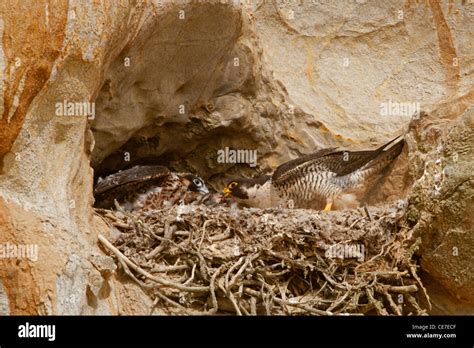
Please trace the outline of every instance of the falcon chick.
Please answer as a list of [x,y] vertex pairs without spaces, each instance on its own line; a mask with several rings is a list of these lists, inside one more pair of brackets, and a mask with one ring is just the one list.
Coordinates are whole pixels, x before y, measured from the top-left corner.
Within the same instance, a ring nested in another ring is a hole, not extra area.
[[374,150],[364,151],[336,151],[336,148],[323,149],[311,154],[303,156],[280,165],[272,175],[265,175],[252,179],[242,178],[231,180],[223,190],[225,195],[235,197],[237,201],[251,207],[265,208],[276,207],[303,208],[331,211],[333,201],[347,190],[362,182],[370,176],[390,164],[400,153],[404,145],[404,138],[398,137]]
[[94,194],[96,201],[95,206],[101,208],[112,208],[115,200],[127,210],[132,211],[136,211],[144,209],[157,209],[181,203],[187,203],[209,193],[207,186],[201,178],[189,173],[175,173],[163,166],[154,165],[142,166],[137,165],[129,169],[123,170],[108,176],[104,179],[100,179],[94,189]]

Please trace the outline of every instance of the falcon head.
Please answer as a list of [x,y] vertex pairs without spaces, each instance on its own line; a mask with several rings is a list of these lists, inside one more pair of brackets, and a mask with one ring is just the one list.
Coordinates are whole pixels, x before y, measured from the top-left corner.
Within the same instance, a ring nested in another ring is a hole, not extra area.
[[250,179],[244,178],[234,179],[228,182],[223,191],[226,197],[231,196],[235,197],[242,200],[247,200],[255,198],[258,193],[264,184],[268,182],[271,177],[268,175],[264,175],[254,179]]
[[192,174],[186,174],[184,177],[185,182],[188,186],[188,189],[193,192],[197,192],[202,194],[206,194],[210,192],[206,185],[204,181],[199,177]]
[[248,193],[247,191],[249,186],[252,184],[248,182],[248,179],[236,179],[231,181],[227,184],[223,190],[224,193],[226,197],[231,196],[233,196],[242,199],[248,199]]

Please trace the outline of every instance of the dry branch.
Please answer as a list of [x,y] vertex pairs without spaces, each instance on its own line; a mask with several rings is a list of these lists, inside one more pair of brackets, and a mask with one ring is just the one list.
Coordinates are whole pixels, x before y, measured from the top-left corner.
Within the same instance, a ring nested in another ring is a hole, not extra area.
[[[416,272],[416,264],[412,256],[416,247],[399,220],[403,214],[392,214],[394,207],[359,210],[326,213],[306,210],[267,210],[243,209],[237,212],[225,207],[194,206],[192,212],[177,216],[176,207],[166,208],[147,214],[132,214],[118,207],[117,211],[97,210],[103,219],[123,232],[113,245],[100,234],[99,241],[115,256],[126,272],[148,291],[157,306],[169,313],[205,314],[270,315],[352,315],[371,314],[388,315],[425,314],[425,309],[417,302],[420,297],[429,307],[429,299]],[[399,303],[393,301],[401,295],[408,300]]]

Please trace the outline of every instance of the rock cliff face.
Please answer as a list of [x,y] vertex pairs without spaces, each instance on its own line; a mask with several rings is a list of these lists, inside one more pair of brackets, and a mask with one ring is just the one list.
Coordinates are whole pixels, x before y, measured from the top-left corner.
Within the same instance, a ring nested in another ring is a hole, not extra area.
[[419,254],[425,283],[431,291],[433,306],[433,313],[440,314],[446,313],[473,314],[472,294],[474,290],[474,275],[470,270],[474,264],[474,258],[470,250],[473,244],[473,218],[470,213],[473,209],[474,185],[473,173],[474,133],[474,108],[464,109],[471,101],[464,97],[446,104],[441,105],[429,115],[425,114],[413,124],[412,131],[409,136],[409,141],[416,144],[410,156],[413,161],[420,161],[414,167],[418,172],[416,181],[409,198],[408,223],[413,226],[414,237],[420,237],[422,242]]
[[[252,175],[275,168],[279,163],[322,147],[338,146],[354,149],[371,148],[409,129],[407,150],[365,200],[369,204],[409,196],[409,220],[416,235],[422,238],[420,258],[436,313],[474,313],[472,238],[472,175],[474,79],[473,36],[474,4],[428,1],[295,1],[202,1],[176,2],[156,1],[113,4],[109,2],[0,2],[0,117],[0,242],[17,246],[38,245],[38,259],[0,258],[0,314],[147,314],[151,305],[138,287],[114,274],[115,265],[97,246],[97,235],[108,228],[92,211],[94,173],[97,177],[139,163],[161,163],[175,169],[197,172],[217,189],[228,175]],[[217,163],[217,150],[225,148],[258,149],[257,168],[242,164]],[[413,121],[413,109],[394,109],[400,102],[419,107],[427,112]],[[80,103],[89,103],[89,110],[79,110]],[[436,176],[445,169],[442,180]],[[73,102],[74,111],[66,112]]]

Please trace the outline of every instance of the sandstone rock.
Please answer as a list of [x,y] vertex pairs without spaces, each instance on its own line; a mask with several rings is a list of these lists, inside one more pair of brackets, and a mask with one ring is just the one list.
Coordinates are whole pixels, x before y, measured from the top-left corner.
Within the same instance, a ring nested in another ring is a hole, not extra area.
[[474,258],[471,251],[474,246],[473,221],[471,214],[474,207],[473,194],[474,186],[473,174],[474,142],[474,108],[470,108],[461,113],[455,121],[445,120],[456,115],[456,106],[466,101],[462,100],[454,103],[420,119],[420,125],[415,125],[412,133],[417,139],[417,148],[412,155],[422,159],[418,167],[421,174],[416,181],[409,199],[408,221],[413,225],[414,236],[423,239],[420,251],[421,266],[425,274],[425,281],[429,290],[433,289],[432,299],[435,313],[468,314],[474,312],[474,303],[472,295],[474,291],[474,276],[472,272]]
[[[433,125],[423,139],[412,138],[404,155],[365,199],[370,204],[403,197],[420,177],[424,163],[435,142],[426,142],[434,133],[451,128],[451,123],[471,125],[462,114],[468,104],[473,104],[472,3],[345,1],[274,2],[270,1],[246,2],[223,1],[175,2],[157,1],[112,6],[107,2],[16,3],[0,2],[0,79],[3,85],[0,97],[0,243],[35,244],[39,246],[39,261],[0,259],[0,312],[10,314],[118,314],[147,313],[152,305],[144,300],[143,291],[95,259],[103,253],[97,245],[97,233],[107,233],[107,226],[92,213],[93,168],[96,177],[137,163],[158,162],[174,169],[196,171],[218,189],[229,175],[250,175],[275,168],[279,163],[321,147],[338,146],[359,149],[376,146],[407,129],[412,115],[381,116],[381,102],[421,102],[421,109],[436,110],[446,123]],[[472,264],[472,259],[465,255],[440,267],[443,257],[456,245],[473,245],[468,232],[473,222],[456,201],[470,198],[469,180],[462,181],[471,171],[460,153],[460,163],[451,165],[450,185],[439,204],[456,207],[455,219],[439,220],[440,207],[416,201],[425,188],[418,180],[412,199],[415,229],[423,236],[422,268],[445,289],[464,303],[472,303],[472,275],[462,270]],[[258,167],[217,163],[217,150],[227,147],[258,150]],[[95,118],[56,115],[57,103],[70,102],[95,102]],[[454,134],[448,138],[459,144],[463,136]]]

